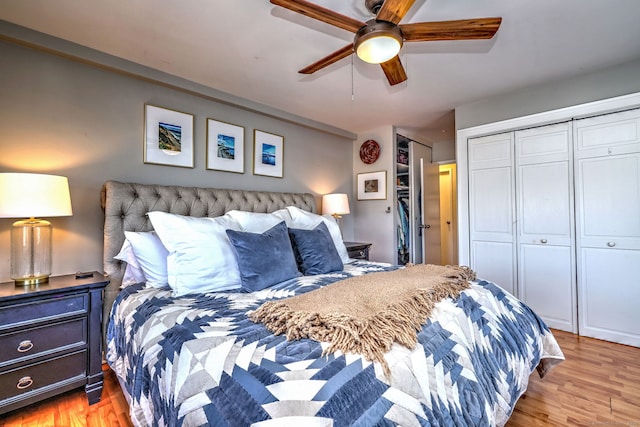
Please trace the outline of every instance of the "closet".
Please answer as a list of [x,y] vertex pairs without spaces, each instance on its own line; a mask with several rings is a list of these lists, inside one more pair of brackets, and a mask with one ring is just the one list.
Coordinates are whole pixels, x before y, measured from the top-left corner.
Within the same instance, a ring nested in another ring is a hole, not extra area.
[[532,307],[550,327],[640,347],[640,280],[634,270],[640,263],[640,109],[621,112],[468,139],[468,175],[469,263],[479,276],[494,281]]
[[439,170],[438,165],[432,163],[432,152],[430,147],[400,134],[396,134],[395,201],[395,215],[397,251],[397,260],[398,264],[417,263],[426,263],[440,264],[439,176]]

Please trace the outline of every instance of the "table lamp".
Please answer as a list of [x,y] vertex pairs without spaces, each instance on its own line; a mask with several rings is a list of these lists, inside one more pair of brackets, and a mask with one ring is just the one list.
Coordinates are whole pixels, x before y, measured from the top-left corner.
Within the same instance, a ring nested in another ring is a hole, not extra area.
[[15,282],[16,286],[27,286],[47,283],[51,272],[52,228],[48,221],[35,218],[41,217],[72,216],[72,211],[68,181],[66,177],[51,175],[23,173],[0,173],[0,218],[30,218],[13,222],[11,233],[11,277]]
[[344,215],[350,213],[348,198],[347,194],[341,193],[335,193],[333,194],[328,194],[323,196],[322,201],[322,213],[332,215],[336,220],[336,221]]

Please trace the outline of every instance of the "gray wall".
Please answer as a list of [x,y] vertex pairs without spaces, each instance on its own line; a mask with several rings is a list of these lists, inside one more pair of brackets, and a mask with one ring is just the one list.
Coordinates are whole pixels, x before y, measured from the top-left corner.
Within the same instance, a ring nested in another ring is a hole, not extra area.
[[459,106],[455,109],[455,125],[458,130],[480,125],[552,110],[623,95],[640,92],[640,60],[631,62],[590,73],[560,80],[552,83],[535,86]]
[[[361,134],[353,148],[353,172],[355,177],[351,194],[353,194],[353,212],[357,219],[354,225],[354,233],[356,241],[372,243],[370,251],[370,260],[397,264],[396,237],[396,232],[393,213],[395,208],[394,192],[395,186],[394,180],[395,150],[395,129],[391,126],[382,126],[365,133]],[[386,171],[386,198],[382,200],[357,200],[357,175],[363,173],[379,172]],[[372,164],[366,164],[361,161],[359,155],[359,150],[362,143],[371,138],[380,144],[380,158]]]
[[[303,120],[298,124],[289,114],[278,119],[278,113],[266,108],[264,113],[244,102],[217,101],[204,87],[202,93],[177,87],[190,84],[164,75],[170,85],[144,75],[119,72],[112,67],[72,58],[66,53],[53,54],[11,42],[0,42],[0,172],[28,172],[66,175],[69,179],[74,216],[49,219],[54,227],[53,248],[53,274],[61,274],[84,270],[102,270],[102,229],[103,215],[100,205],[100,189],[104,181],[111,179],[143,183],[315,193],[319,204],[321,194],[333,192],[353,193],[352,163],[353,137],[339,130],[325,129]],[[145,102],[194,114],[195,169],[143,164],[143,131]],[[241,174],[207,170],[205,165],[207,117],[245,127],[245,173]],[[284,136],[284,179],[252,175],[253,133],[254,128]],[[0,281],[10,280],[10,227],[14,219],[0,219]],[[344,240],[353,239],[353,215],[347,215],[343,223]],[[106,61],[122,66],[123,60],[107,57]],[[51,44],[60,45],[60,39],[46,39]],[[83,49],[73,45],[74,55]]]

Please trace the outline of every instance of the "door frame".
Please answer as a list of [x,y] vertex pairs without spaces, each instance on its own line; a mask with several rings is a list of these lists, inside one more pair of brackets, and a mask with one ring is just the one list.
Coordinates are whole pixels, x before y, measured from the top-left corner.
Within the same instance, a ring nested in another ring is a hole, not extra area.
[[[441,226],[441,261],[443,264],[445,259],[442,255],[444,252],[444,240],[446,240],[446,231],[442,224],[443,220],[442,215],[445,206],[448,205],[451,211],[450,224],[445,224],[450,226],[451,234],[450,238],[451,250],[451,259],[449,264],[454,265],[458,265],[458,240],[457,231],[458,227],[457,216],[457,184],[456,163],[439,164],[440,184],[440,212],[441,216],[440,220]],[[449,185],[447,186],[448,192],[443,194],[443,174],[448,177]]]

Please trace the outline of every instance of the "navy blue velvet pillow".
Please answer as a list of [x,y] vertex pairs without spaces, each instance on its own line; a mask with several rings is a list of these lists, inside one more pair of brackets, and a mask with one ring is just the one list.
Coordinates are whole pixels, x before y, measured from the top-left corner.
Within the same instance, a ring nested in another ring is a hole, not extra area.
[[231,230],[225,230],[235,251],[239,269],[242,287],[245,291],[254,291],[264,289],[278,283],[300,276],[297,266],[295,257],[287,231],[286,222],[282,222],[261,234]]
[[305,275],[314,275],[343,270],[343,263],[337,251],[332,238],[324,222],[320,222],[320,224],[311,230],[289,228],[289,235],[293,243],[294,250],[300,271]]

